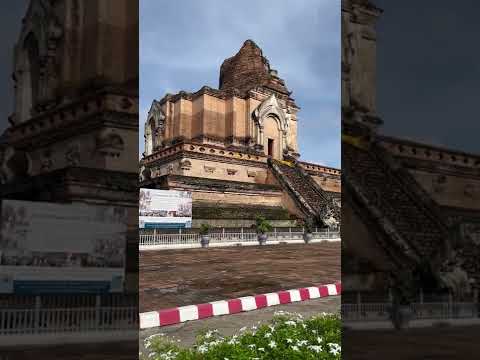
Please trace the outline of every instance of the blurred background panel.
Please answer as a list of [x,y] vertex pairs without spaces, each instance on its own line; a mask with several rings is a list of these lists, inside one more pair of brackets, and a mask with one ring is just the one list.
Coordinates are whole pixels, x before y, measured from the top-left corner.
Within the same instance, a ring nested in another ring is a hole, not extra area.
[[[69,354],[81,357],[97,351],[97,357],[137,358],[138,298],[138,54],[138,0],[69,1],[30,0],[2,4],[3,42],[4,46],[1,59],[0,190],[2,205],[2,247],[0,269],[2,276],[1,296],[2,310],[1,346],[8,346],[13,358],[37,358],[40,350],[44,357],[57,358],[54,350],[41,348],[48,343],[69,343],[58,358]],[[14,345],[30,349],[20,354]],[[110,344],[121,341],[121,346]],[[90,345],[78,345],[79,341]]]
[[[343,346],[345,358],[400,358],[461,358],[466,343],[471,342],[479,322],[478,308],[480,272],[478,257],[480,250],[479,172],[480,150],[474,136],[476,106],[473,93],[479,75],[472,56],[471,39],[478,25],[473,15],[479,4],[466,0],[458,7],[446,1],[396,4],[386,1],[342,0],[342,280],[344,292],[342,298],[342,314],[344,327]],[[432,348],[432,342],[443,345]]]

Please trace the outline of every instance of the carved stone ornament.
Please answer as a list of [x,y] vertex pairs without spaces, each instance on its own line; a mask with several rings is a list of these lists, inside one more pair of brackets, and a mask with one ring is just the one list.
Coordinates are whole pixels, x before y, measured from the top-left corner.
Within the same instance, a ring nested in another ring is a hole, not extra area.
[[69,166],[78,166],[80,163],[80,148],[78,144],[74,144],[68,149],[65,155],[66,161]]
[[215,169],[215,167],[204,166],[204,171],[207,173],[214,173]]
[[125,145],[122,137],[118,134],[110,130],[104,130],[97,135],[96,142],[96,152],[102,154],[103,156],[118,157],[124,150]]
[[446,176],[442,175],[439,175],[439,176],[432,180],[432,186],[433,192],[439,194],[444,192],[446,185],[447,180]]
[[40,167],[42,172],[45,172],[51,170],[53,167],[52,153],[50,149],[46,149],[48,150],[43,151],[40,162]]
[[289,127],[288,123],[289,119],[285,113],[285,112],[280,106],[274,94],[265,100],[254,110],[253,115],[255,120],[261,129],[264,125],[264,120],[267,116],[271,115],[275,115],[279,119],[280,123],[280,130],[285,133]]
[[145,143],[145,155],[150,155],[154,152],[156,148],[161,147],[164,143],[163,137],[165,130],[165,115],[162,110],[159,101],[154,100],[149,111],[147,116],[147,120],[145,123],[145,129],[144,133]]
[[228,169],[226,170],[228,175],[235,175],[238,171],[239,170],[233,169]]
[[191,162],[190,161],[186,159],[182,159],[179,164],[179,168],[182,170],[190,170],[192,166]]

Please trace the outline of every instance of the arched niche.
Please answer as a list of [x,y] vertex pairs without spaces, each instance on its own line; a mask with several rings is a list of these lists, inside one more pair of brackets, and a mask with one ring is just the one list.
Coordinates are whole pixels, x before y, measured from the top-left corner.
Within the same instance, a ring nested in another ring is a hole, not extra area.
[[260,104],[253,113],[253,117],[255,122],[254,134],[253,134],[257,144],[262,148],[265,154],[274,158],[279,159],[283,159],[283,154],[287,149],[287,135],[289,131],[289,124],[290,118],[280,106],[274,94],[273,94]]
[[264,150],[266,155],[270,156],[275,159],[282,159],[283,145],[283,131],[279,119],[276,115],[272,114],[268,114],[263,121],[263,128],[264,126],[263,136]]
[[[14,54],[14,68],[13,77],[15,84],[15,112],[10,121],[16,123],[27,121],[32,115],[49,101],[53,101],[59,72],[59,68],[57,60],[59,41],[63,34],[62,27],[53,7],[54,2],[42,0],[32,0],[23,21],[21,32],[16,44]],[[42,106],[38,107],[41,102]]]
[[164,136],[165,126],[165,116],[161,108],[161,104],[154,100],[150,109],[147,116],[147,120],[145,124],[144,134],[145,142],[145,156],[151,155],[155,150],[157,148],[162,145],[163,140]]

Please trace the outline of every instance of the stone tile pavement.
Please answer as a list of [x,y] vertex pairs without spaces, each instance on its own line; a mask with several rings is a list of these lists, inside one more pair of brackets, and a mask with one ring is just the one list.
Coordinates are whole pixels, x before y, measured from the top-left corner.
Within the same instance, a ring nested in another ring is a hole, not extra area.
[[149,311],[239,297],[328,283],[339,281],[341,277],[341,242],[326,242],[313,244],[298,244],[225,248],[167,250],[140,252],[140,312]]

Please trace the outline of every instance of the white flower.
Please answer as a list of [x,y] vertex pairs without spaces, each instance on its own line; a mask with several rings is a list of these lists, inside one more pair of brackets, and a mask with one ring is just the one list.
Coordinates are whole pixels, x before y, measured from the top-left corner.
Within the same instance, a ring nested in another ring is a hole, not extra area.
[[308,348],[309,349],[314,351],[318,353],[322,351],[322,347],[319,345],[309,345]]
[[201,344],[198,348],[198,350],[200,353],[204,353],[208,351],[208,346],[204,344],[202,346]]
[[317,339],[316,339],[318,343],[320,343],[324,340],[323,339],[322,337],[317,337]]
[[242,327],[242,329],[241,327],[239,331],[242,332],[246,330],[248,328],[246,327]]
[[285,324],[291,326],[296,326],[296,322],[291,320],[287,321],[286,320]]
[[296,345],[300,347],[308,344],[308,341],[306,340],[299,340]]
[[275,348],[276,348],[276,342],[272,340],[271,342],[270,340],[269,347],[271,347],[272,349]]
[[295,344],[293,347],[292,345],[292,349],[295,351],[299,351],[299,349]]
[[257,349],[260,351],[264,351],[263,352],[266,350],[262,347]]
[[286,342],[290,344],[291,342],[292,344],[293,340],[289,338],[288,339],[287,337]]
[[313,329],[312,328],[312,333],[317,334],[317,330]]
[[205,335],[205,338],[208,339],[212,337],[213,336],[213,332],[212,331],[208,331]]
[[270,333],[265,333],[264,337],[267,338],[269,338],[273,335]]
[[250,349],[254,349],[256,346],[256,344],[251,344],[247,345]]
[[341,346],[339,344],[335,343],[330,343],[326,344],[328,345],[330,349],[330,353],[334,355],[336,355],[341,352]]

